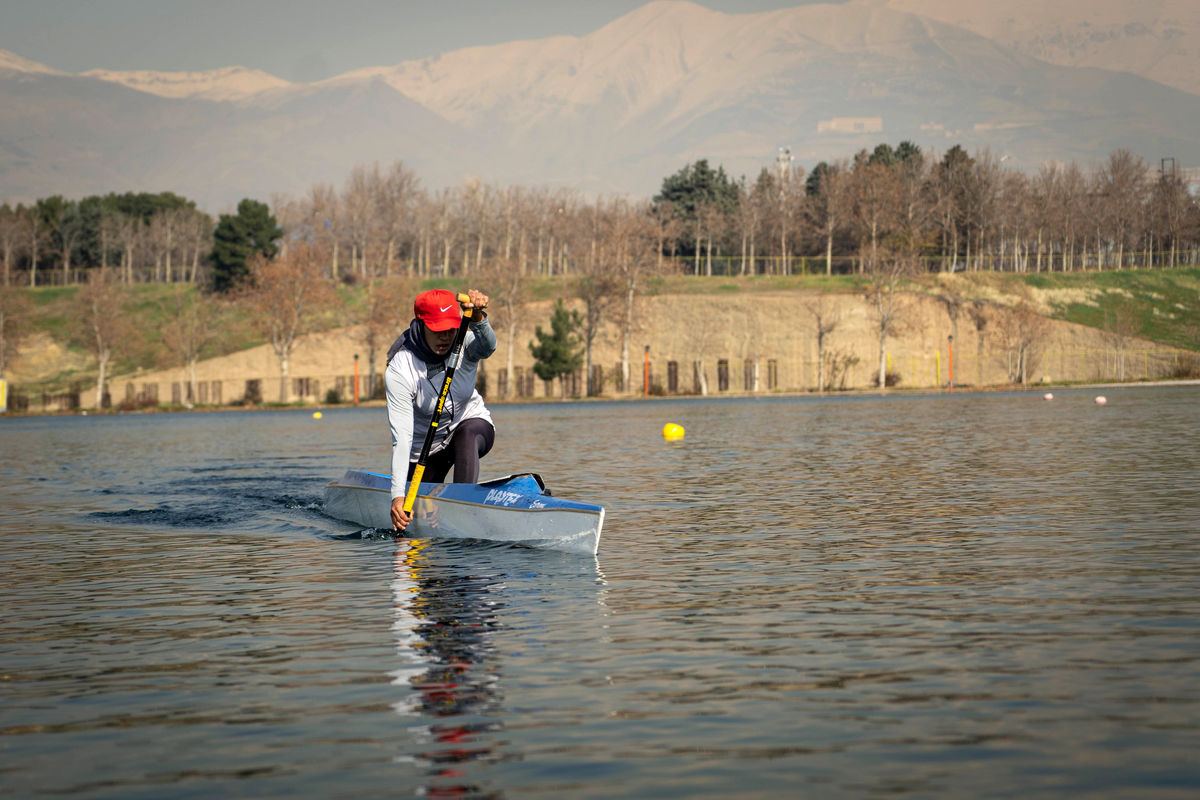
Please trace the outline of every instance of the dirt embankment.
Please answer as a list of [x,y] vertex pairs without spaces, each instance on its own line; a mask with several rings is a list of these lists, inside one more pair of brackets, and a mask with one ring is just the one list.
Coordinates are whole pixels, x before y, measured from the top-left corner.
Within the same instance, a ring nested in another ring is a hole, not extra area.
[[[872,388],[878,378],[880,343],[878,311],[863,295],[792,290],[699,295],[643,296],[636,301],[635,323],[627,335],[613,322],[602,327],[592,347],[592,365],[602,370],[603,395],[641,394],[647,346],[652,390],[674,393],[814,390],[818,379],[818,315],[827,326],[823,347],[825,384],[840,389]],[[1118,341],[1103,331],[1041,317],[1021,322],[1010,309],[1015,300],[976,283],[955,285],[955,276],[945,276],[957,295],[970,300],[955,307],[931,293],[905,293],[896,298],[893,327],[885,343],[885,365],[903,388],[936,387],[949,383],[980,386],[1012,384],[1023,352],[1029,382],[1069,382],[1161,377],[1168,371],[1170,355],[1162,348],[1143,340]],[[201,385],[197,403],[228,404],[246,396],[248,381],[257,381],[262,400],[324,402],[330,389],[338,390],[344,401],[352,398],[356,361],[361,395],[366,396],[371,363],[359,329],[351,327],[308,336],[298,342],[290,358],[289,380],[281,397],[279,359],[268,345],[200,362],[196,376]],[[548,331],[552,302],[532,303],[518,321],[493,314],[500,345],[484,370],[491,398],[498,399],[508,375],[525,376],[520,389],[509,383],[509,396],[558,396],[559,390],[532,379],[529,345],[537,325]],[[186,395],[184,370],[172,369],[113,376],[109,390],[114,402],[153,395],[160,403],[180,402]],[[62,372],[73,356],[44,336],[31,338],[11,376],[14,386]],[[384,352],[374,353],[376,375],[383,369]],[[629,381],[621,380],[623,353],[628,360]],[[1046,307],[1061,297],[1033,296]],[[396,317],[398,334],[408,322],[407,314]],[[84,406],[94,403],[94,392],[84,391]]]

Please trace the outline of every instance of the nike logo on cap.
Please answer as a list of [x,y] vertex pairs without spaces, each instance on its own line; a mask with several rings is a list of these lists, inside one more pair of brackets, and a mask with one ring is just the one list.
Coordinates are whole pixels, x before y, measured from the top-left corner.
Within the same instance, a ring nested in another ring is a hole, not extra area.
[[448,310],[453,307],[453,304],[445,307],[440,307],[440,312],[444,313]]

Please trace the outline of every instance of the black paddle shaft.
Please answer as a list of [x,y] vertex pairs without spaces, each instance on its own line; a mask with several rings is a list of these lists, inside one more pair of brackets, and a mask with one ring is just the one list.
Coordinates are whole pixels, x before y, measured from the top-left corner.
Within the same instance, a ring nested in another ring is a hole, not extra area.
[[[403,508],[406,513],[411,513],[415,502],[417,491],[427,463],[430,449],[435,438],[440,419],[450,388],[453,376],[461,360],[467,330],[474,316],[475,310],[470,313],[463,313],[446,365],[446,370],[437,404],[407,491]],[[469,302],[469,295],[458,295],[459,303]]]

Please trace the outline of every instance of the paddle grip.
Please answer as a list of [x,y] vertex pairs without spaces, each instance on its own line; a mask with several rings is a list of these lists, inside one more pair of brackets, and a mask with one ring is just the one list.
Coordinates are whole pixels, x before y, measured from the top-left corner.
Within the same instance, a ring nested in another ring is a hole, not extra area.
[[[477,313],[483,311],[487,306],[480,306],[463,313],[467,318],[474,319]],[[464,305],[471,302],[470,295],[463,293],[458,293],[456,298],[460,305]]]

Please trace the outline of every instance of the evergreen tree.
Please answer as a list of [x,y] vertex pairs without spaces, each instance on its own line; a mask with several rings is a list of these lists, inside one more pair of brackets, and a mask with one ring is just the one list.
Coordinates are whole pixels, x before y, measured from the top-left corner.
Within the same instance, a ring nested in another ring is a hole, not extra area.
[[[653,198],[653,208],[668,204],[676,217],[688,226],[695,226],[704,208],[715,209],[720,215],[726,218],[735,212],[738,206],[739,196],[737,183],[729,178],[722,167],[713,170],[706,159],[701,159],[663,180],[660,193]],[[678,247],[681,252],[695,254],[696,238],[684,236],[679,239]]]
[[822,184],[825,180],[828,174],[836,168],[824,161],[820,161],[809,173],[805,183],[805,194],[809,197],[816,197],[821,194]]
[[909,140],[904,140],[896,147],[895,155],[898,162],[904,162],[914,158],[919,159],[921,155],[921,151],[919,146]]
[[[545,333],[540,326],[536,326],[535,333],[538,343],[529,342],[529,349],[535,361],[533,368],[536,375],[543,380],[548,381],[573,373],[582,366],[584,353],[582,342],[576,332],[581,326],[584,320],[578,311],[567,311],[561,298],[557,300],[551,320],[551,332]],[[565,385],[561,391],[565,394]]]
[[887,143],[881,143],[874,149],[867,162],[872,165],[877,164],[887,167],[893,166],[898,160],[895,150]]
[[216,292],[226,292],[236,287],[248,274],[247,260],[255,253],[259,253],[271,259],[279,252],[275,242],[284,235],[266,204],[247,198],[238,203],[237,215],[221,214],[215,231],[212,255],[213,287]]

